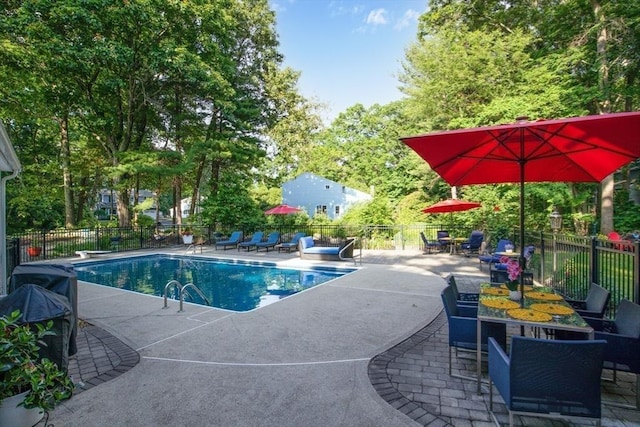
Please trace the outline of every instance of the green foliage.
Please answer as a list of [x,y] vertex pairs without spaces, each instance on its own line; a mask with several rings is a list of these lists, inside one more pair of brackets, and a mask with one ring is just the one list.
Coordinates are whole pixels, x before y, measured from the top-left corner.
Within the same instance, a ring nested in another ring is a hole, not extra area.
[[47,359],[39,360],[38,351],[38,344],[45,336],[55,334],[51,330],[53,322],[49,321],[46,326],[35,324],[35,331],[27,324],[19,324],[21,313],[17,310],[8,315],[0,317],[0,330],[2,334],[0,338],[0,400],[30,390],[24,402],[25,408],[40,408],[46,411],[54,408],[58,402],[70,397],[74,386],[69,377],[52,362]]
[[614,226],[615,230],[624,233],[630,232],[636,230],[640,230],[640,206],[629,199],[629,192],[625,190],[618,190],[615,194],[615,209]]
[[[268,0],[227,0],[167,2],[84,2],[65,0],[53,2],[4,2],[0,19],[0,116],[10,127],[10,134],[23,165],[23,175],[7,184],[9,231],[58,227],[70,221],[91,225],[95,190],[104,187],[117,189],[148,188],[158,192],[161,210],[168,213],[174,189],[177,195],[198,193],[207,198],[203,220],[206,224],[253,227],[264,220],[263,210],[278,203],[280,183],[308,171],[376,195],[375,203],[356,208],[340,220],[361,223],[435,223],[451,220],[464,228],[496,229],[517,226],[519,205],[517,186],[470,186],[459,190],[459,197],[482,202],[483,208],[449,217],[420,213],[427,204],[450,197],[450,187],[421,159],[397,139],[402,136],[439,130],[508,122],[524,114],[534,119],[638,109],[638,5],[634,2],[599,2],[598,14],[590,2],[528,2],[433,0],[421,18],[417,39],[407,49],[400,80],[406,99],[369,108],[357,103],[342,112],[326,130],[318,118],[321,107],[298,93],[299,71],[281,67],[274,15]],[[588,233],[594,220],[593,187],[560,184],[553,186],[526,186],[527,229],[542,230],[548,226],[548,212],[556,205],[565,216],[565,227],[581,234]],[[615,197],[615,227],[622,230],[637,228],[637,207],[623,197]],[[296,215],[268,220],[275,223],[307,220]],[[606,42],[606,57],[597,51],[596,41]],[[329,219],[315,216],[314,221],[325,222]]]

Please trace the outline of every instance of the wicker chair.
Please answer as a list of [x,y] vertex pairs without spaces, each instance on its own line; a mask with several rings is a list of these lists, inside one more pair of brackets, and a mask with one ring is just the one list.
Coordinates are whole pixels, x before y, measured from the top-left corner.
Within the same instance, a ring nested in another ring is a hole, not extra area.
[[594,420],[600,426],[601,412],[601,395],[600,384],[606,341],[600,340],[560,341],[514,336],[511,341],[509,357],[495,339],[489,338],[490,413],[494,421],[499,424],[493,411],[493,383],[503,399],[509,413],[509,427],[513,426],[513,415],[526,415],[551,418],[574,418]]
[[[477,346],[477,307],[458,305],[452,286],[448,286],[441,292],[441,296],[448,321],[449,331],[449,365],[448,372],[450,376],[466,379],[477,380],[474,378],[452,373],[452,353],[454,348],[458,356],[458,350],[471,351],[475,353]],[[506,347],[506,325],[501,323],[482,322],[481,339],[481,349],[486,352],[487,348],[487,341],[489,336],[493,337]]]
[[611,405],[634,409],[640,409],[640,306],[623,298],[618,305],[615,320],[609,320],[583,317],[595,330],[595,339],[602,339],[607,341],[604,358],[604,368],[613,370],[613,381],[616,381],[616,372],[620,371],[633,373],[636,377],[636,387],[635,406],[622,404],[618,402],[605,402]]
[[575,309],[575,311],[583,317],[603,318],[606,310],[607,310],[611,295],[609,291],[600,286],[595,283],[591,283],[587,296],[585,300],[579,300],[567,298],[564,299]]

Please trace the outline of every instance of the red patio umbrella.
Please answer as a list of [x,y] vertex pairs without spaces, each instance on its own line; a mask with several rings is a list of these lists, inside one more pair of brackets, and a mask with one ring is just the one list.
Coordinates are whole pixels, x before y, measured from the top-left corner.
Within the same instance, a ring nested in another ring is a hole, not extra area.
[[285,204],[281,204],[268,210],[263,213],[266,215],[284,215],[293,214],[302,211],[302,209]]
[[476,208],[481,207],[481,203],[467,201],[456,199],[448,199],[436,203],[427,207],[422,210],[422,212],[427,213],[448,213],[455,212],[464,211]]
[[454,225],[453,224],[453,212],[460,212],[476,208],[481,206],[481,203],[472,202],[456,199],[447,199],[436,203],[421,210],[426,213],[449,213],[450,222],[450,226]]
[[[401,138],[403,142],[415,151],[446,181],[453,186],[472,184],[501,183],[511,182],[520,184],[520,244],[524,245],[524,182],[599,182],[619,168],[640,157],[640,112],[632,112],[549,120],[534,121],[520,120],[513,124],[447,131]],[[524,260],[521,253],[520,263],[524,267]]]

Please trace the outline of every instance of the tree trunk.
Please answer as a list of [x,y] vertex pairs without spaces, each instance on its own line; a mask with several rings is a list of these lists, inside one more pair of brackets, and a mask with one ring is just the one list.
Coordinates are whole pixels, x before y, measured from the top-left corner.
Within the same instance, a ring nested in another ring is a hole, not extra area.
[[196,213],[196,208],[198,203],[199,195],[199,190],[201,182],[205,165],[206,156],[202,156],[198,164],[194,185],[194,191],[191,200],[189,215],[192,216]]
[[[607,54],[608,32],[606,22],[606,18],[602,12],[601,4],[599,0],[592,0],[591,2],[595,18],[595,22],[598,28],[597,45],[597,57],[599,65],[599,74],[598,78],[601,97],[602,101],[597,106],[599,114],[605,114],[611,112],[609,72],[609,66]],[[614,209],[613,205],[614,185],[614,177],[612,173],[601,182],[601,195],[600,232],[606,234],[613,230],[613,221]]]
[[600,229],[601,234],[607,234],[614,230],[613,215],[613,205],[614,183],[613,174],[605,178],[601,183],[601,206]]
[[130,220],[129,203],[129,194],[128,190],[118,190],[117,193],[117,208],[118,222],[120,227],[129,227],[131,224]]
[[71,165],[71,152],[70,147],[68,125],[69,123],[67,114],[59,122],[60,127],[61,149],[61,162],[63,178],[63,182],[65,205],[65,226],[70,228],[75,226],[74,207],[74,202],[72,186]]

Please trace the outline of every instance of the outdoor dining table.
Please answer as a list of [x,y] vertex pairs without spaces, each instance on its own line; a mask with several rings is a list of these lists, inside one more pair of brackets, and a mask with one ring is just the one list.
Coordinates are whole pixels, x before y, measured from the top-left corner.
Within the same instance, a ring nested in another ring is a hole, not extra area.
[[459,245],[467,240],[466,238],[462,237],[443,237],[438,239],[439,240],[447,243],[449,247],[450,253],[451,254],[455,254],[457,253],[457,249]]
[[509,299],[509,291],[504,287],[493,287],[489,284],[481,284],[477,316],[477,341],[476,345],[477,369],[477,392],[481,395],[481,328],[482,322],[504,323],[508,326],[512,325],[521,326],[521,335],[527,325],[538,332],[541,328],[548,330],[561,330],[577,332],[587,334],[589,340],[594,338],[594,330],[560,295],[538,289],[532,286],[525,286],[524,303],[522,307],[520,301],[513,301]]
[[505,256],[511,258],[519,258],[520,256],[520,252],[516,252],[513,251],[509,252],[496,252],[493,254],[500,257]]

